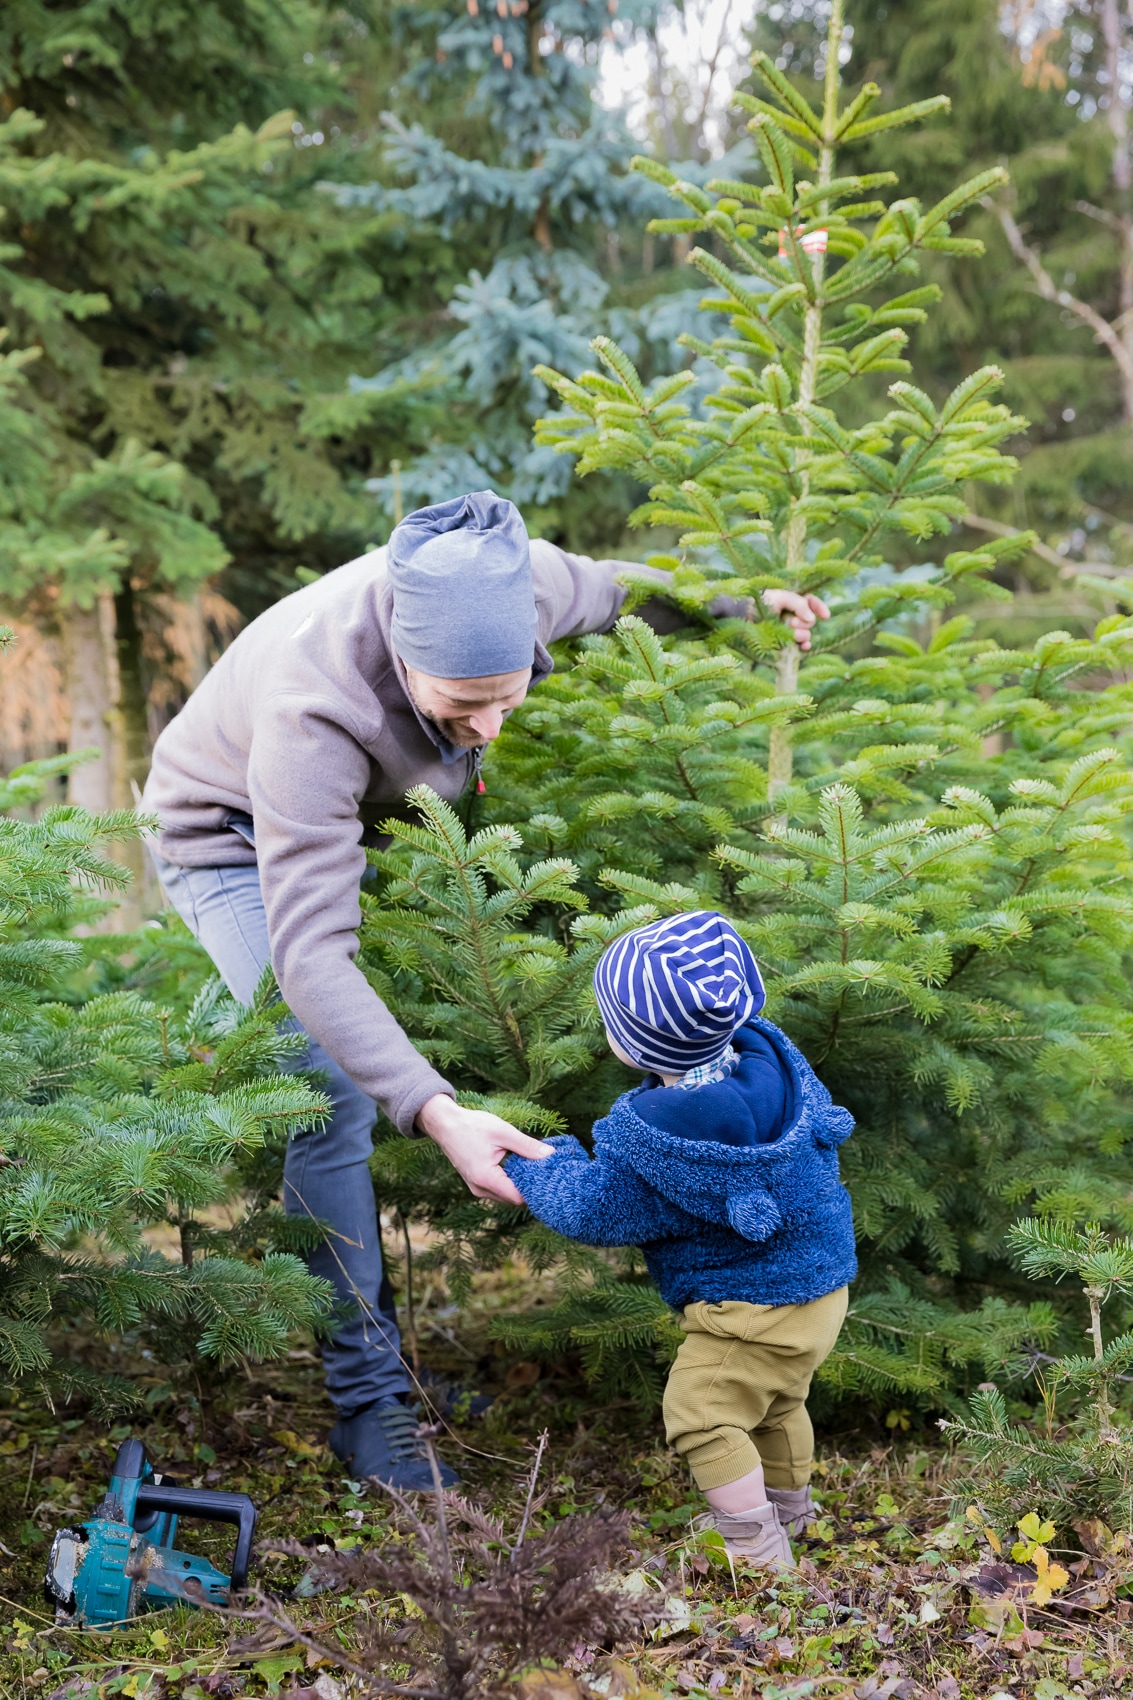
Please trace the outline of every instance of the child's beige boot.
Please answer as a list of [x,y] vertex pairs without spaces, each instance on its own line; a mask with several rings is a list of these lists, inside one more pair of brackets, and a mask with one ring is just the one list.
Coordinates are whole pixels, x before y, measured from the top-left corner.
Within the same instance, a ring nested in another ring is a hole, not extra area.
[[789,1536],[797,1539],[804,1535],[807,1526],[819,1517],[819,1509],[814,1502],[809,1485],[796,1489],[783,1489],[767,1487],[766,1491],[769,1502],[776,1507],[780,1523]]
[[750,1565],[777,1568],[796,1568],[786,1532],[780,1523],[775,1504],[769,1503],[748,1511],[733,1514],[715,1510],[711,1514],[711,1524],[722,1537],[729,1556],[733,1561],[741,1560]]

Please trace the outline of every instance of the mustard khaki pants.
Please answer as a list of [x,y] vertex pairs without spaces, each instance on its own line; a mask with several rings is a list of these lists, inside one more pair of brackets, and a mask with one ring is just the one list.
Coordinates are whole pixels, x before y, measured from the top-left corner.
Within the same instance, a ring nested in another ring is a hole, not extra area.
[[701,1490],[722,1487],[744,1476],[762,1463],[769,1488],[801,1488],[809,1482],[813,1457],[813,1430],[804,1404],[816,1369],[832,1351],[846,1314],[849,1290],[844,1287],[818,1300],[802,1305],[766,1306],[737,1301],[691,1303],[683,1309],[682,1326],[686,1335],[670,1371],[663,1404],[667,1440],[687,1461]]

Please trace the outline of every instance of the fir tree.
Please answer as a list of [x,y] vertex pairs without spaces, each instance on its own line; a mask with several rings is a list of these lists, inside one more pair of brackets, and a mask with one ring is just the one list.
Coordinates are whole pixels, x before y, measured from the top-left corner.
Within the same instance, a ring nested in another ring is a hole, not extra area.
[[[83,1393],[101,1410],[130,1408],[137,1390],[63,1355],[66,1331],[79,1325],[89,1338],[131,1336],[166,1370],[197,1372],[283,1352],[297,1328],[317,1323],[328,1311],[325,1284],[311,1278],[289,1244],[289,1227],[272,1203],[277,1177],[270,1156],[294,1132],[320,1123],[326,1102],[302,1077],[278,1072],[301,1048],[302,1040],[279,1031],[279,1012],[267,991],[252,1010],[237,1009],[214,981],[180,1019],[127,990],[73,1002],[67,980],[83,955],[80,944],[60,936],[84,891],[119,890],[127,876],[103,851],[107,841],[137,832],[133,815],[92,816],[73,806],[47,808],[34,823],[10,813],[37,804],[57,764],[46,762],[12,773],[0,788],[0,1281],[0,1377],[9,1385],[33,1385],[50,1401]],[[222,1234],[200,1219],[202,1211],[245,1198],[234,1230]],[[148,1248],[144,1230],[161,1225],[176,1231],[181,1256],[171,1259]]]
[[1081,1229],[1062,1221],[1041,1218],[1019,1221],[1009,1233],[1008,1244],[1026,1275],[1041,1279],[1077,1278],[1088,1309],[1090,1351],[1053,1357],[1045,1353],[1039,1380],[1044,1409],[1044,1434],[1010,1421],[1004,1395],[993,1387],[974,1394],[969,1414],[943,1425],[985,1469],[974,1487],[980,1503],[968,1512],[974,1522],[982,1510],[994,1526],[1015,1521],[1037,1503],[1061,1522],[1073,1523],[1096,1517],[1125,1532],[1133,1528],[1133,1443],[1115,1408],[1115,1398],[1133,1360],[1133,1334],[1126,1331],[1106,1341],[1101,1310],[1112,1298],[1133,1293],[1133,1239],[1108,1235],[1092,1222]]
[[372,340],[415,259],[411,236],[390,244],[395,215],[342,214],[315,184],[347,168],[353,157],[347,138],[318,128],[320,111],[346,108],[330,13],[303,0],[266,11],[256,4],[186,8],[149,4],[111,11],[29,4],[0,18],[0,193],[6,242],[0,275],[0,316],[6,325],[0,429],[5,450],[0,478],[0,595],[57,633],[66,656],[72,749],[104,745],[104,760],[76,771],[71,799],[93,808],[129,804],[148,767],[148,741],[204,672],[210,650],[209,607],[197,594],[228,563],[225,587],[252,612],[295,584],[295,567],[336,565],[366,542],[370,508],[356,482],[356,463],[390,398],[342,396],[343,381]]
[[[656,243],[639,235],[648,212],[661,209],[654,185],[628,172],[632,148],[623,123],[592,100],[597,49],[607,41],[615,6],[603,0],[461,0],[436,7],[414,25],[420,54],[395,91],[397,105],[421,116],[387,114],[384,181],[369,187],[342,185],[338,200],[427,222],[467,268],[455,288],[444,273],[404,325],[400,357],[353,381],[353,394],[379,396],[398,386],[417,386],[421,407],[408,422],[412,449],[369,485],[392,521],[404,510],[488,484],[523,504],[530,524],[599,547],[621,518],[608,499],[596,515],[594,501],[570,504],[568,469],[530,438],[533,423],[549,402],[548,389],[532,368],[544,361],[575,371],[586,362],[590,337],[612,327],[651,371],[685,362],[675,338],[693,317],[680,272],[669,265],[654,273]],[[618,22],[649,22],[659,10],[655,0],[631,0]]]
[[[1051,394],[1062,423],[1054,441],[1039,446],[1023,461],[1024,491],[1035,518],[1064,554],[1094,575],[1126,567],[1131,559],[1133,408],[1133,97],[1128,68],[1133,42],[1133,20],[1112,0],[1088,0],[1069,9],[1060,29],[1031,34],[1024,74],[1033,84],[1047,76],[1078,115],[1053,184],[1048,166],[1044,188],[1058,215],[1054,229],[1033,196],[1019,208],[1001,202],[995,207],[1012,255],[1019,261],[1040,338],[1061,356],[1061,394]],[[1042,148],[1032,146],[1020,162],[1030,177],[1043,171]]]
[[[1130,359],[1122,278],[1133,274],[1120,256],[1129,243],[1129,84],[1124,70],[1131,41],[1129,19],[1108,0],[1067,7],[1056,18],[1028,5],[1001,7],[992,0],[894,0],[885,6],[854,0],[848,9],[853,41],[845,73],[851,94],[872,78],[892,105],[947,93],[952,115],[854,150],[863,169],[881,162],[897,169],[906,192],[936,198],[957,173],[1006,162],[1012,184],[973,212],[967,228],[988,246],[987,264],[958,260],[925,271],[943,290],[942,306],[918,340],[920,381],[937,398],[993,350],[1005,373],[1005,397],[1031,421],[1018,446],[1022,471],[1009,496],[982,490],[966,521],[978,536],[1032,526],[1039,536],[1012,569],[1041,599],[1018,607],[1010,618],[1067,617],[1082,631],[1096,599],[1070,584],[1077,566],[1096,576],[1128,561],[1128,387]],[[762,9],[752,39],[810,93],[825,26],[823,6],[796,0]],[[996,609],[988,609],[985,629],[1000,631]]]
[[[1012,650],[976,633],[962,603],[993,592],[995,570],[1027,544],[1016,536],[946,553],[939,567],[895,573],[889,546],[947,536],[967,510],[971,485],[1006,486],[1015,468],[1000,446],[1023,423],[995,401],[997,370],[971,373],[939,405],[907,378],[906,341],[938,296],[917,278],[922,255],[976,257],[979,241],[952,232],[953,220],[1000,184],[998,169],[978,175],[927,209],[912,198],[877,200],[892,174],[843,174],[839,149],[938,111],[940,101],[874,116],[874,90],[839,103],[839,8],[833,10],[820,112],[765,58],[755,62],[767,96],[748,99],[767,182],[690,185],[644,162],[686,208],[664,228],[703,236],[690,258],[709,280],[708,312],[730,314],[729,333],[694,344],[723,374],[705,413],[682,400],[687,375],[644,383],[622,350],[600,339],[603,373],[544,375],[567,404],[540,429],[585,472],[614,466],[650,491],[633,521],[679,531],[679,554],[650,558],[670,567],[691,624],[718,590],[751,595],[772,584],[826,595],[836,610],[805,658],[773,622],[733,623],[662,641],[630,615],[612,637],[584,640],[578,669],[549,681],[513,719],[486,767],[490,818],[515,820],[532,854],[574,858],[592,911],[720,906],[743,929],[767,974],[769,1016],[786,1028],[859,1123],[843,1159],[855,1204],[863,1271],[842,1343],[824,1372],[832,1390],[933,1404],[973,1377],[1018,1369],[1023,1344],[1050,1341],[1057,1323],[1047,1300],[1027,1306],[1004,1237],[1023,1201],[1044,1214],[1127,1222],[1130,1038],[1127,960],[1133,916],[1130,852],[1120,829],[1132,781],[1113,739],[1127,735],[1133,623],[1113,615],[1082,639],[1055,630]],[[550,1351],[565,1339],[617,1340],[618,1321],[570,1302],[566,1312],[507,1326]],[[890,385],[888,410],[870,419],[867,400],[880,380]],[[444,1001],[469,998],[465,966]],[[394,982],[387,993],[399,1011],[409,994]]]

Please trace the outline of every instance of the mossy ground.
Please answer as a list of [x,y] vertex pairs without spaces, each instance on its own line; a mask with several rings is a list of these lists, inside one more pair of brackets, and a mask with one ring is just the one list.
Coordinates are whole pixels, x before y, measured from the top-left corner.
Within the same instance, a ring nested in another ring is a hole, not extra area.
[[[514,1270],[481,1283],[474,1303],[458,1315],[426,1286],[416,1317],[423,1361],[450,1378],[461,1376],[498,1398],[485,1419],[449,1425],[439,1448],[460,1470],[467,1492],[517,1519],[537,1434],[550,1430],[542,1481],[550,1487],[547,1517],[608,1503],[629,1507],[636,1521],[624,1569],[642,1569],[688,1624],[630,1647],[576,1649],[559,1684],[566,1695],[666,1694],[772,1700],[809,1696],[1040,1700],[1133,1693],[1133,1607],[1116,1572],[1088,1597],[1078,1576],[1080,1608],[1035,1608],[1026,1578],[997,1565],[971,1525],[952,1515],[956,1463],[943,1447],[910,1435],[886,1445],[883,1431],[823,1436],[817,1484],[825,1513],[800,1546],[801,1570],[785,1580],[729,1570],[690,1533],[690,1519],[703,1504],[664,1447],[656,1420],[630,1407],[596,1406],[567,1365],[549,1372],[509,1361],[489,1346],[487,1321],[530,1278]],[[165,1396],[147,1421],[113,1429],[29,1401],[0,1412],[0,1603],[5,1625],[0,1698],[126,1694],[130,1700],[222,1700],[315,1688],[310,1700],[345,1700],[356,1680],[256,1624],[185,1610],[148,1614],[127,1628],[97,1635],[55,1626],[41,1590],[52,1530],[90,1515],[104,1487],[118,1442],[140,1433],[154,1461],[186,1482],[250,1492],[260,1510],[259,1534],[341,1546],[382,1539],[389,1529],[387,1502],[349,1481],[323,1445],[328,1419],[316,1356],[301,1348],[288,1360],[223,1379],[207,1405]],[[348,1650],[363,1613],[403,1611],[403,1604],[326,1595],[289,1606],[320,1642]],[[224,1567],[231,1539],[225,1528],[182,1524],[181,1543]],[[268,1561],[259,1570],[266,1587],[290,1588],[302,1570],[296,1561]]]

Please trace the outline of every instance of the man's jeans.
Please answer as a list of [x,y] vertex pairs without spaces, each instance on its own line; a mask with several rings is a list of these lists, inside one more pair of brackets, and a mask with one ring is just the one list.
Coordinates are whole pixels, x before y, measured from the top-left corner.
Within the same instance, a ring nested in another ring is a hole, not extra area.
[[[368,1165],[376,1107],[320,1045],[311,1040],[306,1058],[287,1066],[320,1070],[334,1111],[326,1129],[302,1134],[291,1140],[284,1168],[284,1204],[287,1214],[326,1222],[332,1231],[308,1259],[312,1273],[330,1280],[340,1301],[353,1307],[353,1314],[322,1347],[328,1394],[341,1415],[348,1416],[376,1400],[389,1400],[410,1391],[410,1379],[400,1353],[400,1341],[392,1295],[383,1273],[377,1213]],[[204,947],[232,994],[240,1003],[250,1003],[263,970],[270,958],[265,912],[256,865],[182,869],[166,861],[151,849],[154,865],[169,900]]]

